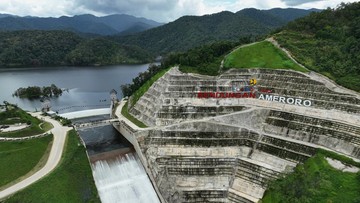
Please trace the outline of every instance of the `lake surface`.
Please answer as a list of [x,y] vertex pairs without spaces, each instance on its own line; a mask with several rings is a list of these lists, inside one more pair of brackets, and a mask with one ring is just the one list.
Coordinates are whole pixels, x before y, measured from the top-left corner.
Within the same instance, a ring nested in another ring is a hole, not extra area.
[[147,70],[149,64],[144,64],[140,65],[119,65],[111,66],[89,67],[51,67],[7,69],[0,69],[0,102],[6,101],[13,103],[26,110],[33,111],[41,109],[41,102],[37,100],[20,99],[11,95],[20,87],[37,86],[48,86],[54,83],[57,87],[68,89],[68,91],[64,91],[63,95],[58,98],[51,98],[51,102],[52,110],[58,111],[62,113],[80,110],[98,108],[102,108],[110,106],[110,90],[115,89],[118,93],[118,99],[122,97],[120,86],[131,82],[139,73]]

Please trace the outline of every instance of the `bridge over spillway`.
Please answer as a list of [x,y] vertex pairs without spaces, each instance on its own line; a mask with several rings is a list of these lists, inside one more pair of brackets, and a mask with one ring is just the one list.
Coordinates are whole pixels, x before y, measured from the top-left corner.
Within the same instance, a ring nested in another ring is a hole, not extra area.
[[[87,117],[103,115],[110,115],[111,118],[111,108],[100,108],[98,109],[93,109],[77,111],[60,114],[58,115],[60,116],[69,119],[74,119]],[[102,126],[111,124],[115,122],[119,122],[118,119],[113,119],[109,118],[111,119],[104,119],[89,121],[82,122],[78,122],[74,124],[75,128],[85,128]]]
[[116,119],[97,120],[88,122],[80,123],[78,123],[74,124],[74,125],[76,129],[80,128],[84,129],[85,128],[89,128],[103,126],[111,124],[118,122],[120,121],[116,118]]

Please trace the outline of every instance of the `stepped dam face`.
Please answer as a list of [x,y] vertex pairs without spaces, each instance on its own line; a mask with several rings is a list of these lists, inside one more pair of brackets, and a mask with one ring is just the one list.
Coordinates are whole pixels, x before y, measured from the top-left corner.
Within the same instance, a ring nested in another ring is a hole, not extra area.
[[319,147],[360,160],[360,98],[358,94],[338,87],[317,75],[284,70],[252,69],[232,69],[216,77],[181,73],[175,66],[156,82],[149,89],[128,112],[151,127],[144,130],[135,129],[122,120],[116,128],[125,130],[132,141],[139,156],[164,202],[258,202],[263,196],[269,182],[292,171],[295,166],[315,154]]

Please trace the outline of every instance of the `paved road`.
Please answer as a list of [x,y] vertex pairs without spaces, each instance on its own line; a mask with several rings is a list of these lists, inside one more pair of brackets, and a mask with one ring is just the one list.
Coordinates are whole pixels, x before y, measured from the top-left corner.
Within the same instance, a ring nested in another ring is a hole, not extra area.
[[[8,196],[16,192],[21,190],[26,187],[39,180],[51,172],[59,163],[60,162],[64,147],[67,131],[68,131],[73,128],[61,126],[61,124],[54,120],[49,118],[45,117],[45,121],[52,123],[54,127],[51,131],[53,133],[54,137],[53,145],[52,146],[49,157],[44,167],[29,177],[18,183],[14,185],[9,187],[2,191],[0,191],[0,199],[3,199]],[[35,116],[40,117],[40,113],[32,113],[32,116]]]
[[145,129],[146,128],[141,128],[136,125],[130,121],[124,116],[121,113],[121,111],[123,107],[127,101],[123,99],[122,99],[115,112],[115,115],[119,118],[117,119],[122,120],[126,122],[129,126],[135,130],[140,131]]

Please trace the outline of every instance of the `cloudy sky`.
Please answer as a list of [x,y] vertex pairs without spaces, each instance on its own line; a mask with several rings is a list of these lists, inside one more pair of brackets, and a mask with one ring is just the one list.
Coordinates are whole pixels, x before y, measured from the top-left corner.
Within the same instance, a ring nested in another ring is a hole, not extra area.
[[355,0],[0,0],[0,13],[4,13],[25,16],[58,17],[63,15],[70,16],[82,14],[92,14],[100,16],[118,13],[132,15],[152,19],[161,22],[167,22],[172,21],[184,15],[201,15],[214,13],[226,10],[235,12],[244,8],[250,8],[267,9],[277,7],[284,7],[306,8],[319,8],[321,9],[329,7],[334,8],[342,2],[355,2]]

